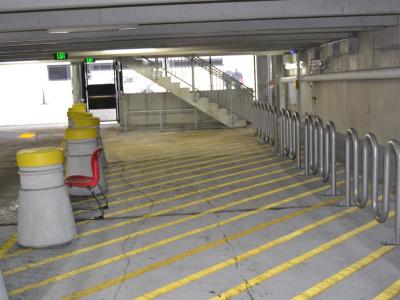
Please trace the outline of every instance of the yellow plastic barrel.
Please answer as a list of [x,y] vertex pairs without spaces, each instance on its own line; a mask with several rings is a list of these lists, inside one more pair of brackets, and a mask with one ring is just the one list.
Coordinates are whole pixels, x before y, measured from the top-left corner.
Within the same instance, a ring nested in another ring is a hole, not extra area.
[[26,149],[18,151],[16,155],[17,165],[18,167],[27,168],[43,167],[45,166],[61,164],[64,162],[64,156],[63,149],[56,147],[44,147],[42,148],[38,148]]

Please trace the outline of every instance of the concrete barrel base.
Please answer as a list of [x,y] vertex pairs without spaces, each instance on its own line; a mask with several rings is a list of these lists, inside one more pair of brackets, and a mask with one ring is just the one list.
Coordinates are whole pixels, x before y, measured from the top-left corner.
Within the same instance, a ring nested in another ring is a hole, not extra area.
[[70,201],[64,181],[64,155],[62,150],[58,148],[39,148],[23,150],[17,153],[17,164],[19,168],[20,181],[17,235],[17,241],[20,246],[38,248],[56,246],[70,242],[74,239],[76,232],[75,222]]
[[[68,129],[66,135],[68,153],[67,153],[66,176],[80,175],[92,177],[91,160],[91,156],[97,147],[97,130],[94,128],[76,128],[74,129]],[[75,187],[71,188],[68,188],[69,195],[76,196],[90,196],[91,192],[85,188],[80,188]],[[104,174],[103,173],[103,168],[101,160],[99,161],[100,167],[100,177],[99,184],[105,193],[107,191],[107,187]],[[95,194],[101,194],[101,190],[97,187],[94,190]],[[77,138],[81,136],[81,140]]]
[[7,293],[3,277],[1,271],[0,272],[0,299],[3,300],[7,300],[9,299]]
[[69,197],[65,186],[61,186],[57,188],[39,191],[26,191],[20,190],[19,195],[18,224],[18,236],[17,241],[20,246],[38,248],[56,246],[68,243],[72,241],[76,234],[76,229]]

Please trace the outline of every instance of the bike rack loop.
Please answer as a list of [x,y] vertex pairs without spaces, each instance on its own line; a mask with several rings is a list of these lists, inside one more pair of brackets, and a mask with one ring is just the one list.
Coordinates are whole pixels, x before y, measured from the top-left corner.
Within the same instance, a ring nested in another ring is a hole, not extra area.
[[[352,127],[346,131],[345,154],[345,182],[346,188],[344,206],[351,206],[353,205],[351,197],[351,182],[353,182],[353,194],[354,204],[360,208],[365,208],[368,202],[369,190],[368,186],[369,180],[369,164],[370,160],[369,155],[369,151],[371,148],[372,158],[371,162],[372,168],[371,172],[372,182],[372,199],[378,199],[378,143],[374,134],[370,133],[366,134],[365,138],[363,142],[362,157],[363,164],[362,165],[362,191],[360,191],[359,184],[359,144],[357,132]],[[351,178],[351,164],[353,167],[353,175]],[[353,154],[353,159],[351,155],[351,154]]]
[[291,115],[292,115],[290,110],[285,110],[285,120],[284,126],[285,124],[284,141],[285,141],[284,146],[284,156],[289,155],[291,146],[292,138],[292,120]]
[[312,117],[308,114],[307,113],[305,117],[304,134],[304,173],[305,175],[309,175],[311,174],[310,163],[310,159],[312,159],[312,131],[313,133],[312,122],[313,122]]
[[291,130],[290,146],[289,157],[291,160],[295,160],[297,157],[297,169],[301,169],[300,147],[300,117],[298,113],[297,112],[293,112],[291,118],[290,126]]
[[280,110],[281,123],[280,121],[280,156],[283,157],[285,156],[284,150],[285,146],[286,139],[285,135],[286,131],[285,126],[286,128],[286,109],[282,108]]
[[383,196],[382,209],[380,209],[377,197],[372,199],[372,210],[374,217],[378,222],[382,223],[386,221],[388,217],[390,208],[390,182],[391,164],[392,154],[395,153],[396,165],[396,178],[395,182],[396,186],[395,203],[395,239],[394,243],[385,242],[382,244],[389,245],[400,245],[400,141],[393,139],[388,142],[385,150],[384,161],[384,175],[383,192]]
[[329,121],[325,128],[325,148],[324,146],[325,156],[324,161],[325,162],[321,161],[321,174],[320,172],[321,181],[325,183],[331,178],[331,195],[333,196],[337,195],[336,186],[336,128],[333,122]]
[[312,123],[312,134],[311,136],[312,144],[310,148],[310,159],[309,163],[310,163],[311,174],[314,175],[321,174],[323,170],[323,165],[324,143],[324,128],[322,120],[320,118],[316,118]]

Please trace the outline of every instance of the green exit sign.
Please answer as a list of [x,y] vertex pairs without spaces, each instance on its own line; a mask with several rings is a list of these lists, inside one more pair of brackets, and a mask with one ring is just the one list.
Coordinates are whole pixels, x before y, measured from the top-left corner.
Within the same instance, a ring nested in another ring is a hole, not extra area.
[[68,54],[65,52],[57,52],[55,55],[55,59],[58,60],[67,60],[68,58]]
[[96,60],[92,57],[86,57],[85,60],[86,63],[94,63],[95,61]]

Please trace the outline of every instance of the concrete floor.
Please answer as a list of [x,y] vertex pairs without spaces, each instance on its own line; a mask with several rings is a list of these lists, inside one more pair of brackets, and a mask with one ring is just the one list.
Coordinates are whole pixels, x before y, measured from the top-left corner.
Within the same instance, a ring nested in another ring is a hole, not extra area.
[[[111,126],[102,131],[109,163],[107,174],[109,189],[110,207],[105,220],[81,222],[77,224],[78,236],[71,244],[53,249],[24,249],[15,244],[16,225],[1,226],[0,265],[11,299],[150,299],[156,297],[163,299],[279,299],[307,299],[311,297],[322,299],[370,299],[385,291],[381,299],[392,299],[400,293],[399,247],[383,247],[379,242],[393,238],[393,218],[385,224],[376,224],[369,209],[335,207],[344,196],[334,198],[321,196],[330,186],[321,184],[317,176],[300,176],[293,162],[276,157],[271,146],[260,144],[249,129],[164,132],[131,132],[126,135]],[[40,133],[37,141],[0,141],[1,153],[0,194],[4,224],[15,222],[18,180],[14,163],[16,149],[48,145],[60,145],[62,138],[62,127]],[[92,199],[72,199],[74,208],[96,205]],[[338,182],[343,183],[343,166],[339,165]],[[75,215],[81,217],[94,212],[77,210]]]

